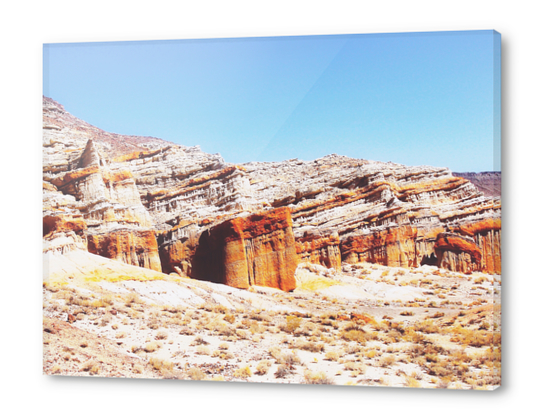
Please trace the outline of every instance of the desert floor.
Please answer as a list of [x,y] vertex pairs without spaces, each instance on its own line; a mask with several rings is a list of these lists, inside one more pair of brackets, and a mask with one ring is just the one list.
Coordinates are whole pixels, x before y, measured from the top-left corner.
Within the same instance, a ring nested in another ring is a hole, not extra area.
[[346,385],[473,389],[495,389],[500,383],[500,277],[478,273],[467,275],[426,266],[411,269],[386,267],[370,264],[343,264],[341,272],[306,263],[299,265],[296,274],[298,286],[292,293],[264,287],[241,290],[218,284],[164,275],[84,253],[73,252],[65,256],[47,257],[43,293],[43,313],[44,373],[51,375],[119,377]]

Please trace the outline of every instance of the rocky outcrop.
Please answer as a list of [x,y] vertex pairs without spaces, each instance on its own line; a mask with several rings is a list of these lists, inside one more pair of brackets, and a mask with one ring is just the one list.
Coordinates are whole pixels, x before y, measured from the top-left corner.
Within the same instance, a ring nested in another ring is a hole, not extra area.
[[473,240],[459,235],[448,233],[439,234],[435,245],[435,249],[437,257],[437,265],[448,270],[461,272],[470,274],[475,271],[479,271],[481,267],[481,252],[479,248]]
[[339,235],[335,232],[329,236],[322,237],[307,232],[304,236],[296,240],[296,251],[301,261],[308,262],[325,266],[329,268],[335,268],[336,270],[340,270],[342,260],[341,257],[341,252],[339,247],[340,243]]
[[229,220],[218,225],[206,231],[201,235],[199,245],[196,252],[192,269],[192,277],[217,282],[239,288],[247,288],[253,285],[272,287],[287,291],[295,290],[295,272],[298,262],[293,233],[290,212],[286,207],[275,210]]
[[389,227],[384,230],[379,230],[367,235],[351,236],[341,243],[341,253],[345,261],[352,264],[359,262],[367,262],[396,267],[413,267],[418,266],[416,248],[417,228],[406,225],[398,227]]
[[473,238],[481,254],[481,270],[490,273],[501,273],[501,220],[500,219],[487,219],[477,222],[460,226],[454,230],[468,237]]
[[252,285],[264,285],[289,290],[296,286],[292,276],[298,261],[305,261],[340,270],[342,263],[369,262],[398,267],[415,267],[426,264],[463,272],[481,271],[500,274],[500,197],[486,196],[465,177],[456,176],[445,168],[377,162],[332,155],[311,161],[293,159],[282,162],[250,162],[242,165],[226,163],[218,154],[207,154],[197,147],[186,147],[151,138],[118,135],[104,132],[72,116],[54,101],[44,97],[43,206],[45,240],[73,232],[78,237],[77,246],[102,256],[157,270],[246,288]]
[[161,271],[161,266],[156,238],[153,231],[143,230],[139,231],[135,230],[116,230],[118,231],[109,232],[102,234],[94,234],[88,235],[88,251],[94,254],[129,264],[154,270]]

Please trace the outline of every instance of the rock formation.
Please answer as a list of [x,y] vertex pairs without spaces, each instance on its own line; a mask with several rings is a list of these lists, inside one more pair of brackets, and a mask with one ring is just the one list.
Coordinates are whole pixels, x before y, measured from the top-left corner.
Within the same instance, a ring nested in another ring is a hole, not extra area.
[[228,164],[217,154],[206,154],[197,147],[186,147],[148,137],[123,136],[105,132],[70,115],[60,104],[44,96],[43,215],[45,250],[49,252],[68,252],[72,249],[84,249],[95,254],[159,271],[246,288],[252,285],[263,285],[288,290],[295,289],[294,271],[299,262],[306,261],[341,270],[341,263],[369,262],[398,267],[414,267],[427,263],[455,271],[500,273],[500,197],[485,196],[467,179],[453,175],[448,169],[426,166],[410,167],[398,164],[377,162],[332,155],[311,161],[251,162],[240,165]]
[[283,207],[245,217],[237,217],[221,223],[204,232],[200,237],[200,242],[194,257],[192,272],[193,277],[227,284],[239,288],[247,288],[252,285],[273,287],[288,291],[295,289],[295,273],[298,263],[294,236],[292,230],[292,222],[289,209]]

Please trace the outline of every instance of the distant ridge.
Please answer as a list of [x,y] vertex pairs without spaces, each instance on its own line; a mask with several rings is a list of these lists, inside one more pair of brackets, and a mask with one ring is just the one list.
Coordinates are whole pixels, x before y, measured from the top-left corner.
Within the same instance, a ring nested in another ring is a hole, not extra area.
[[488,171],[486,172],[453,172],[452,175],[459,177],[469,180],[473,184],[487,197],[501,197],[501,171]]

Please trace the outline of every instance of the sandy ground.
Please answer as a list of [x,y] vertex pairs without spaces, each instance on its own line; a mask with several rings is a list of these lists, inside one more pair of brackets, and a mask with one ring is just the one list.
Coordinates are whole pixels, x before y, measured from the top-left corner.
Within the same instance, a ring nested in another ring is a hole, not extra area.
[[466,275],[426,266],[415,269],[392,268],[369,264],[343,265],[341,272],[310,264],[300,264],[296,274],[298,286],[292,294],[264,287],[241,290],[218,284],[165,275],[78,251],[48,258],[44,282],[44,372],[48,374],[261,382],[460,388],[465,389],[494,389],[500,382],[500,278],[479,273]]

